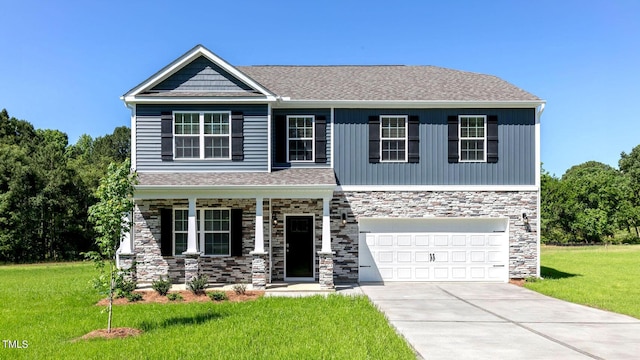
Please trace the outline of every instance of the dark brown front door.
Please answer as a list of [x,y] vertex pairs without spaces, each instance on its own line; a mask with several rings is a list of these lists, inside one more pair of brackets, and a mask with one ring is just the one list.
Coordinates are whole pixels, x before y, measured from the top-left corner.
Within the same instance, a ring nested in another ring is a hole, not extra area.
[[285,264],[286,271],[285,276],[288,278],[313,278],[314,253],[313,248],[314,239],[313,216],[287,216],[286,221],[285,246],[286,253],[285,258],[286,266]]

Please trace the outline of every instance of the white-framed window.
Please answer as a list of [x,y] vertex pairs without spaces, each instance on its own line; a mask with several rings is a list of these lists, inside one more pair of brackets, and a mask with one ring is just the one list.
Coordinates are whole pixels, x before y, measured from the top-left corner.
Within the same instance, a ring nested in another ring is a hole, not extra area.
[[486,115],[459,115],[459,146],[460,162],[486,162],[486,132]]
[[[230,209],[206,208],[196,209],[197,234],[196,232],[198,250],[205,255],[214,256],[229,256],[231,253],[231,242]],[[174,209],[174,255],[181,255],[187,248],[188,224],[188,209]]]
[[314,162],[314,116],[289,115],[291,116],[287,116],[287,162]]
[[407,147],[408,137],[407,128],[408,116],[404,115],[380,115],[380,143],[381,154],[380,158],[382,162],[407,162]]
[[231,159],[231,154],[230,147],[231,137],[230,112],[174,112],[174,153],[176,159]]

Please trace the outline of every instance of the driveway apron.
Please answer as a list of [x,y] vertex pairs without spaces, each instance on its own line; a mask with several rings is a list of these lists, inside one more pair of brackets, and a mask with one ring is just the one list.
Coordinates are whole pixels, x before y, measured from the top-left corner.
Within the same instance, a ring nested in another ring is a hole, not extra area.
[[477,283],[388,283],[384,285],[361,284],[361,289],[384,314],[401,335],[412,345],[419,357],[427,359],[640,359],[640,320],[627,316],[591,308],[551,298],[511,284]]

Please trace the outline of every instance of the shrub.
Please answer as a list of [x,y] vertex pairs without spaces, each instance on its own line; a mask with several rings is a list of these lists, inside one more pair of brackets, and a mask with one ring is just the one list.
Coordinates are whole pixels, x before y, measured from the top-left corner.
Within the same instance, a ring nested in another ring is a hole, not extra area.
[[152,288],[159,294],[163,296],[166,296],[172,285],[170,280],[168,279],[164,280],[161,276],[160,279],[152,282]]
[[167,293],[167,298],[171,301],[180,301],[184,300],[181,294],[179,293],[169,293],[168,295]]
[[213,301],[223,301],[228,300],[228,298],[227,294],[223,291],[215,291],[208,293],[208,295]]
[[238,295],[243,295],[246,293],[247,285],[248,284],[241,283],[233,285],[233,291]]
[[208,283],[208,278],[205,274],[200,274],[190,280],[188,284],[189,289],[195,294],[197,295],[204,294],[204,291]]
[[133,292],[136,288],[136,281],[124,279],[124,275],[120,274],[116,276],[116,281],[115,292],[116,298],[121,298],[126,297]]
[[640,244],[640,239],[637,235],[631,234],[625,234],[619,238],[619,242],[623,244]]
[[143,299],[143,296],[139,293],[131,292],[125,296],[127,298],[129,302],[135,302],[139,301]]

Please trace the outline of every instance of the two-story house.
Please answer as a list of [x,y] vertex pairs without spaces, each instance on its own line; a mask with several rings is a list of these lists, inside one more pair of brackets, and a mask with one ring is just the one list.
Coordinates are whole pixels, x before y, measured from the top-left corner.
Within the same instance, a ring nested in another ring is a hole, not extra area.
[[199,44],[121,97],[131,110],[132,166],[138,173],[131,235],[119,248],[120,263],[129,266],[135,262],[135,277],[139,283],[149,283],[163,275],[175,282],[187,282],[198,273],[207,274],[211,282],[224,283],[248,282],[258,289],[272,282],[295,281],[319,282],[323,288],[332,288],[336,282],[380,281],[505,281],[539,275],[540,117],[546,102],[498,77],[431,66],[233,66]]

